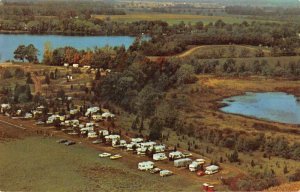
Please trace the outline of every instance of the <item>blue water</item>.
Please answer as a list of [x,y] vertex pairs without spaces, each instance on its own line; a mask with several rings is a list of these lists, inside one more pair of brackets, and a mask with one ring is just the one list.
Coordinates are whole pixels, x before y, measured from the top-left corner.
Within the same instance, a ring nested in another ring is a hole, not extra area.
[[32,35],[22,34],[18,35],[10,34],[0,34],[0,61],[10,60],[14,57],[13,53],[18,46],[22,44],[26,45],[33,44],[39,51],[39,59],[41,60],[43,54],[44,44],[47,42],[51,42],[52,48],[56,48],[61,47],[70,46],[74,47],[78,49],[94,48],[95,46],[99,47],[103,47],[107,45],[112,46],[119,46],[123,45],[127,48],[134,42],[135,38],[128,36],[73,36],[51,35]]
[[222,102],[229,105],[220,109],[226,113],[238,114],[265,120],[283,123],[296,124],[300,124],[300,103],[294,95],[292,95],[280,92],[257,93],[248,92],[244,95],[240,96],[236,96],[229,98],[224,99]]

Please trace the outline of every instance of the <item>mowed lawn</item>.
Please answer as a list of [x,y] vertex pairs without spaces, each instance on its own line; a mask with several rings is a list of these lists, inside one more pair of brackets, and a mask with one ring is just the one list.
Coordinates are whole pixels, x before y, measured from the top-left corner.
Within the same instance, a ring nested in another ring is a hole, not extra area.
[[109,18],[113,21],[124,22],[131,22],[143,20],[152,21],[157,20],[161,20],[169,23],[170,24],[177,24],[183,21],[187,23],[195,24],[196,22],[201,21],[206,24],[220,20],[220,19],[227,23],[240,23],[244,21],[255,21],[253,20],[249,20],[242,16],[205,16],[201,15],[179,14],[175,14],[155,13],[128,13],[125,15],[95,15],[94,18],[105,19]]
[[195,191],[201,186],[177,176],[162,178],[158,175],[153,175],[147,172],[142,172],[137,170],[135,165],[128,165],[117,160],[113,161],[109,159],[97,158],[99,151],[77,144],[69,147],[56,143],[54,139],[35,137],[30,137],[22,140],[18,140],[0,143],[0,190],[3,191],[92,191],[158,191],[162,190],[167,191]]

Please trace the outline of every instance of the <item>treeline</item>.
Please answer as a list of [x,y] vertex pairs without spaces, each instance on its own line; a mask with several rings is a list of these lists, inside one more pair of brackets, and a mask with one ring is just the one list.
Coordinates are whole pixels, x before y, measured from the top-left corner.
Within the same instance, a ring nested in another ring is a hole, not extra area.
[[10,20],[0,20],[0,30],[5,31],[17,31],[29,33],[34,34],[53,34],[76,35],[135,35],[133,36],[139,35],[143,33],[150,34],[155,34],[168,31],[168,25],[166,22],[158,21],[141,21],[130,23],[122,23],[110,21],[109,18],[106,20],[102,20],[94,18],[87,19],[81,18],[67,18],[63,19],[42,17],[44,18],[37,18],[33,20],[26,21]]
[[205,26],[200,22],[192,26],[188,26],[181,24],[174,26],[176,32],[171,35],[154,36],[149,42],[145,42],[140,46],[140,50],[147,55],[154,55],[159,56],[176,54],[186,50],[188,45],[222,45],[235,44],[252,45],[256,46],[260,45],[264,46],[277,47],[279,54],[286,55],[296,55],[296,49],[300,44],[300,40],[298,34],[300,29],[300,25],[294,24],[287,24],[265,23],[251,22],[253,23],[244,22],[240,24],[228,24],[220,20],[213,24],[205,25]]
[[[278,60],[279,61],[270,61],[266,59],[254,60],[246,62],[242,60],[229,59],[223,60],[225,61],[219,60],[200,60],[194,57],[190,57],[192,58],[185,59],[184,58],[184,62],[189,65],[193,66],[196,74],[213,74],[220,75],[241,76],[245,76],[256,75],[278,77],[295,78],[299,78],[300,74],[300,61],[291,61],[284,64]],[[173,59],[172,62],[179,63],[183,62],[183,59]]]
[[37,17],[42,16],[54,16],[60,19],[69,18],[74,18],[76,17],[88,19],[94,14],[101,15],[105,14],[106,15],[123,15],[126,13],[123,11],[117,10],[112,7],[112,5],[106,4],[102,2],[98,1],[89,2],[77,1],[71,3],[66,1],[52,2],[42,2],[20,3],[13,3],[6,1],[3,6],[0,6],[0,14],[2,19],[7,20],[26,21],[33,20]]
[[289,8],[271,7],[262,7],[244,6],[228,6],[225,8],[225,12],[228,14],[237,15],[245,15],[264,16],[286,16],[291,15],[295,16],[296,15],[300,15],[300,8],[295,7],[293,8]]
[[202,141],[206,142],[211,143],[217,146],[224,147],[241,152],[249,153],[257,151],[260,151],[264,153],[263,157],[268,158],[272,156],[276,156],[288,159],[300,160],[300,143],[298,142],[292,144],[284,137],[277,137],[267,138],[264,133],[260,133],[255,135],[251,135],[234,132],[228,131],[230,130],[225,131],[221,130],[206,128],[198,128],[195,131],[188,133],[186,129],[185,132],[180,133],[190,134],[190,136],[193,136]]
[[58,66],[63,66],[66,62],[70,65],[74,64],[78,64],[81,66],[88,65],[94,68],[98,68],[98,69],[102,68],[107,69],[122,70],[129,66],[132,61],[137,56],[130,51],[127,51],[124,46],[118,47],[113,47],[115,48],[109,47],[98,48],[83,50],[78,50],[72,47],[65,47],[53,49],[52,50],[51,43],[46,43],[44,48],[43,59],[43,63],[47,65]]

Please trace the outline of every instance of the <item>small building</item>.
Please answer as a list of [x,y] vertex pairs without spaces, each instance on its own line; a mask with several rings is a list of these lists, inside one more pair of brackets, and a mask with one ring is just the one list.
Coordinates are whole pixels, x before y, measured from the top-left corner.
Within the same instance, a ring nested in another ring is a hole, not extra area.
[[185,167],[190,166],[188,165],[192,163],[192,159],[188,158],[182,158],[184,159],[180,159],[174,160],[174,166],[177,167]]
[[213,165],[209,165],[211,166],[207,166],[205,169],[205,174],[210,175],[218,172],[219,170],[219,166]]
[[158,154],[153,154],[153,160],[158,161],[168,159],[168,158],[165,153],[156,153]]
[[138,163],[138,169],[144,171],[150,170],[154,168],[154,162],[150,161],[144,161],[146,162],[142,162]]

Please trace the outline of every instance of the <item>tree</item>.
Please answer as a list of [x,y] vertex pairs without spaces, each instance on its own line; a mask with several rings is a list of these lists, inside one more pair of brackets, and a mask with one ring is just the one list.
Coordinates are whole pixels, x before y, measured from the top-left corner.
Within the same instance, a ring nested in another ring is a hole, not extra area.
[[19,45],[15,51],[14,52],[14,58],[18,60],[22,60],[20,61],[24,62],[26,54],[26,46],[24,45]]
[[26,83],[29,84],[33,84],[33,81],[31,77],[31,73],[28,72],[27,75]]
[[101,76],[100,70],[98,68],[95,75],[95,80],[100,80]]
[[163,122],[158,117],[154,117],[150,120],[149,127],[150,131],[149,138],[151,140],[156,140],[160,139],[162,130],[163,128]]
[[179,85],[190,83],[193,83],[195,80],[195,75],[194,77],[195,72],[195,68],[194,67],[190,65],[185,64],[183,65],[178,69],[176,73],[177,83]]
[[283,170],[283,173],[286,174],[289,172],[286,164]]
[[239,157],[238,152],[236,149],[233,153],[228,156],[228,160],[231,162],[239,162]]
[[47,65],[51,65],[53,57],[53,52],[52,47],[50,42],[46,42],[44,45],[44,50],[43,59],[43,63]]
[[46,74],[45,77],[45,83],[49,85],[50,83],[50,78],[48,74]]
[[29,62],[38,63],[38,57],[37,59],[38,52],[38,48],[37,50],[33,44],[31,44],[26,47],[26,52],[25,59]]

